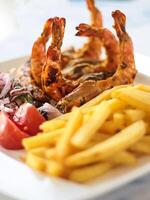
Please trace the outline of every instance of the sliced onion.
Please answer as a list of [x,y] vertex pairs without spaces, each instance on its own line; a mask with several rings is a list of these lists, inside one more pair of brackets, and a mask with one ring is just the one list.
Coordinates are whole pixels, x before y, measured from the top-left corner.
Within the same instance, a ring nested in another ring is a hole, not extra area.
[[4,98],[7,94],[11,88],[12,82],[12,80],[9,74],[7,73],[2,73],[1,71],[0,76],[0,90],[1,90],[0,94],[0,98]]
[[63,114],[61,113],[60,112],[57,108],[56,108],[52,106],[52,105],[48,103],[44,103],[43,106],[41,106],[38,110],[43,114],[44,114],[45,117],[49,120],[50,120],[59,116]]

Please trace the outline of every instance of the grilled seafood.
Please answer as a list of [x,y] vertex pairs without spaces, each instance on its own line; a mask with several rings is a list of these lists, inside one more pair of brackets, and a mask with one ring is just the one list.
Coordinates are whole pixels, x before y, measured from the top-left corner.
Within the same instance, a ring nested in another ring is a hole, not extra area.
[[[84,62],[86,63],[90,60],[95,60],[95,61],[99,60],[100,56],[101,48],[102,47],[101,42],[98,38],[92,36],[92,35],[88,38],[88,42],[87,43],[83,45],[83,47],[77,50],[76,50],[73,48],[70,49],[63,52],[62,55],[62,68],[65,68],[67,65],[68,64],[71,66],[75,67],[75,63],[76,64]],[[100,11],[96,8],[94,0],[86,0],[87,6],[91,14],[91,26],[97,28],[101,28],[102,26],[102,15]]]
[[[87,43],[80,49],[75,53],[75,56],[78,58],[89,58],[93,60],[99,60],[100,56],[101,45],[101,41],[96,37],[95,37],[92,35],[90,35]],[[95,6],[94,0],[86,0],[88,8],[91,13],[91,26],[97,28],[101,28],[102,26],[102,17],[101,13]]]
[[43,32],[42,32],[40,37],[35,41],[32,49],[31,60],[31,73],[37,85],[41,85],[41,77],[42,67],[45,65],[46,61],[46,44],[49,39],[51,35],[51,32],[53,20],[52,18],[51,18],[47,20],[44,26]]
[[[75,34],[78,36],[91,36],[99,38],[103,45],[106,50],[107,57],[107,63],[105,67],[102,67],[107,69],[107,71],[115,71],[118,65],[119,61],[119,47],[118,42],[114,35],[108,29],[104,28],[99,28],[97,32],[97,29],[92,28],[88,25],[84,24],[80,24],[77,28],[78,32]],[[104,70],[106,69],[100,69],[99,71]],[[96,68],[98,72],[98,67],[98,65]],[[102,68],[101,66],[100,68]]]
[[[75,80],[81,77],[81,80],[86,80],[80,76],[88,77],[92,75],[89,74],[94,73],[98,73],[100,72],[106,74],[106,72],[113,73],[115,72],[117,67],[119,63],[119,46],[117,41],[114,35],[107,29],[102,28],[102,17],[100,12],[94,5],[94,1],[89,0],[87,2],[89,10],[91,10],[92,15],[92,27],[96,29],[101,29],[100,34],[99,32],[99,37],[96,36],[96,31],[93,30],[93,34],[87,27],[87,32],[89,32],[89,35],[88,33],[84,34],[82,33],[82,29],[84,29],[85,24],[80,24],[76,29],[81,31],[76,34],[76,36],[87,36],[89,39],[88,43],[84,45],[85,46],[78,51],[77,51],[75,55],[79,55],[75,58],[77,59],[72,59],[69,64],[72,67],[69,67],[69,72],[68,70],[66,74],[64,69],[64,73],[65,77],[72,80]],[[101,52],[101,48],[104,47],[106,51],[107,56],[105,60],[101,60],[100,58]],[[84,56],[81,56],[81,52],[82,54]]]
[[[65,19],[56,17],[48,20],[45,25],[43,32],[33,45],[31,60],[25,63],[18,74],[18,79],[23,87],[27,87],[35,100],[42,102],[54,102],[59,110],[64,113],[69,111],[74,106],[80,106],[105,90],[113,87],[119,85],[132,83],[135,77],[136,73],[132,41],[125,28],[126,22],[126,16],[118,10],[117,10],[111,14],[114,19],[114,26],[118,39],[107,29],[102,27],[96,20],[100,19],[100,14],[98,18],[96,14],[92,14],[94,21],[91,26],[82,23],[77,28],[77,36],[84,36],[89,38],[88,44],[92,41],[99,41],[98,45],[99,49],[99,54],[96,55],[98,48],[94,54],[87,53],[90,48],[85,51],[81,51],[85,56],[80,57],[74,49],[70,49],[69,53],[72,57],[69,63],[72,63],[73,71],[68,72],[69,66],[62,69],[64,66],[63,57],[66,53],[61,53],[61,48],[64,35],[65,25]],[[102,46],[105,47],[107,55],[107,62],[99,59],[100,52]],[[94,5],[94,1],[90,0],[87,0],[88,6],[92,13],[94,13],[93,9],[97,10],[94,12],[99,12]],[[52,37],[51,43],[46,52],[46,44],[50,37]]]
[[44,90],[46,94],[56,101],[58,101],[67,94],[71,92],[71,91],[78,85],[73,82],[64,78],[61,72],[61,51],[60,49],[62,45],[62,41],[64,36],[65,23],[65,19],[63,18],[59,18],[55,17],[53,20],[52,31],[52,42],[49,48],[48,47],[47,53],[46,64],[43,66],[41,78],[43,92]]
[[[60,49],[62,45],[63,35],[64,37],[65,19],[63,18],[55,18],[53,19],[52,32],[52,43],[48,49],[47,54],[47,59],[46,63],[43,67],[42,74],[41,78],[43,91],[45,91],[48,96],[49,96],[56,101],[58,101],[63,97],[74,90],[80,83],[90,79],[102,80],[105,77],[111,76],[109,75],[109,71],[105,73],[105,75],[102,73],[94,76],[91,74],[87,77],[83,77],[76,81],[71,81],[65,78],[61,72],[61,51]],[[118,42],[110,31],[102,28],[98,30],[93,28],[91,29],[90,30],[90,26],[84,25],[82,23],[80,32],[82,33],[83,28],[87,29],[87,35],[91,36],[91,35],[100,39],[104,44],[108,50],[109,52],[109,56],[111,61],[114,59],[117,63],[118,59],[119,53],[119,47]],[[113,61],[110,65],[114,65]]]
[[[67,52],[61,54],[60,49],[62,42],[64,31],[61,22],[58,26],[58,18],[51,18],[46,21],[42,34],[39,38],[35,41],[32,49],[31,60],[31,65],[28,61],[20,70],[19,76],[22,81],[21,85],[27,85],[26,82],[30,84],[34,90],[39,92],[34,92],[34,96],[40,97],[42,101],[45,97],[44,92],[57,101],[70,92],[80,83],[74,83],[62,77],[61,70],[64,64],[64,57],[68,56],[67,53],[70,55],[74,55],[74,57],[79,57],[86,57],[85,54],[90,56],[90,51],[93,53],[97,48],[97,57],[99,57],[99,53],[101,48],[101,42],[95,37],[90,37],[88,42],[83,48],[78,51],[78,53],[71,49]],[[94,4],[94,0],[87,0],[88,9],[89,9],[91,13],[91,17],[92,25],[96,27],[102,26],[102,18],[101,14]],[[51,45],[46,54],[46,44],[52,34],[52,40],[53,40]],[[38,85],[42,90],[35,86]],[[91,51],[91,47],[95,49]],[[55,69],[59,69],[57,73]],[[53,28],[53,36],[52,33],[52,26]],[[32,69],[30,71],[30,64]],[[89,61],[91,58],[89,56]],[[95,53],[92,55],[96,55]],[[56,55],[57,59],[55,57]],[[49,66],[52,65],[52,67]],[[65,22],[64,25],[65,27]],[[38,94],[40,95],[35,95]],[[82,52],[82,56],[81,55]]]
[[76,35],[79,36],[92,36],[92,38],[98,38],[102,44],[105,48],[106,49],[107,57],[105,64],[103,62],[99,62],[94,64],[87,63],[83,63],[79,64],[68,73],[67,72],[66,77],[73,80],[78,78],[84,75],[87,76],[87,74],[89,74],[95,72],[113,72],[111,73],[115,72],[120,60],[120,51],[118,42],[114,35],[107,29],[105,28],[99,28],[99,29],[92,27],[92,29],[91,30],[91,26],[84,24],[80,24],[77,28],[78,31]]
[[[79,106],[83,104],[91,99],[103,91],[118,85],[120,85],[132,83],[135,77],[136,73],[135,65],[133,48],[132,41],[130,37],[126,31],[125,24],[126,26],[126,18],[124,14],[118,10],[117,10],[111,14],[114,19],[114,27],[116,31],[117,35],[119,39],[120,51],[120,60],[116,71],[114,75],[110,77],[105,80],[96,81],[90,80],[84,82],[79,85],[74,91],[67,95],[58,102],[57,106],[62,112],[66,112],[70,110],[72,106]],[[99,36],[100,29],[96,31],[93,27],[89,27],[88,25],[85,25],[79,30],[78,35],[88,35],[93,34],[93,30],[96,37],[100,37]]]

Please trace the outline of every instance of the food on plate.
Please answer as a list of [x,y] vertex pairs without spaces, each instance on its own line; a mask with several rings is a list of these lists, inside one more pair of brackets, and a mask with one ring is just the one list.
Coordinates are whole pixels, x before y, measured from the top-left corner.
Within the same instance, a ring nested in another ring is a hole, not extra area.
[[3,112],[0,112],[0,145],[7,149],[21,149],[22,147],[22,139],[28,137],[30,136],[26,133],[20,130],[11,120],[8,115]]
[[104,142],[94,146],[93,148],[89,149],[86,150],[80,153],[78,153],[75,155],[70,156],[66,161],[67,166],[73,167],[76,166],[81,166],[87,164],[95,163],[95,162],[99,161],[108,160],[106,159],[125,149],[131,146],[135,143],[142,138],[142,137],[146,132],[146,124],[142,121],[138,121],[136,122],[122,130]]
[[41,83],[43,91],[51,98],[56,101],[58,101],[64,96],[72,91],[78,84],[64,78],[61,72],[61,50],[62,42],[64,34],[65,24],[65,20],[66,19],[57,17],[53,19],[52,30],[52,41],[47,51],[47,55],[46,64],[43,66],[41,76]]
[[15,113],[13,117],[13,120],[18,127],[23,131],[29,134],[29,135],[33,135],[37,134],[38,131],[39,133],[39,127],[45,120],[45,119],[36,108],[32,104],[26,103],[27,104],[22,104],[19,108]]
[[[68,70],[74,72],[69,74],[67,72],[66,76],[70,78],[72,78],[73,76],[77,77],[82,75],[79,75],[79,70],[82,74],[82,69],[88,67],[92,70],[92,64],[99,62],[100,58],[100,55],[102,47],[101,41],[98,38],[94,37],[89,37],[87,43],[86,43],[79,49],[75,50],[74,48],[68,49],[62,52],[62,68],[66,68],[66,66],[71,70]],[[102,15],[100,10],[95,6],[95,1],[93,0],[86,0],[86,3],[91,15],[91,25],[92,27],[101,28],[103,25]]]
[[149,109],[144,109],[150,106],[150,86],[142,85],[127,85],[122,86],[117,86],[112,89],[108,90],[94,98],[83,106],[79,107],[73,107],[70,113],[67,113],[49,121],[44,122],[40,127],[41,131],[38,135],[28,138],[23,139],[23,145],[26,151],[25,161],[32,169],[41,171],[50,176],[54,176],[63,178],[82,183],[92,180],[97,177],[104,174],[112,169],[121,166],[133,166],[137,164],[140,157],[144,155],[150,155],[149,144],[150,146],[150,129],[149,118],[150,120]]
[[52,29],[53,19],[51,18],[47,20],[44,26],[43,31],[41,34],[41,35],[34,43],[32,48],[31,59],[31,73],[34,81],[39,85],[41,85],[41,78],[42,68],[46,63],[46,44],[48,41],[52,33]]
[[[128,103],[128,104],[132,106],[146,111],[146,112],[150,112],[150,108],[149,105],[150,99],[149,95],[146,94],[150,94],[144,91],[140,91],[140,93],[138,89],[136,89],[134,90],[134,94],[132,93],[132,89],[128,89],[127,91],[126,89],[122,91],[121,92],[120,94],[118,90],[118,93],[117,93],[113,95],[117,96],[118,99],[124,99],[122,100]],[[130,97],[130,101],[129,99]]]
[[[120,109],[124,107],[124,103],[121,102],[115,99],[111,100],[109,100],[105,102],[105,101],[103,102],[98,106],[93,114],[90,118],[90,123],[85,123],[82,127],[78,129],[75,135],[75,136],[72,137],[72,143],[73,145],[78,147],[79,148],[84,148],[84,147],[91,139],[95,134],[101,127],[104,123],[109,117],[114,110],[116,110]],[[100,115],[100,113],[103,113],[103,115]]]
[[27,103],[23,104],[22,104],[13,115],[6,114],[6,112],[2,111],[0,113],[0,145],[6,148],[7,149],[16,150],[14,149],[19,149],[23,148],[22,143],[22,139],[29,136],[37,134],[38,131],[40,130],[39,127],[45,120],[45,119],[41,114],[36,108],[36,107],[31,104]]
[[[119,9],[111,13],[114,20],[114,27],[117,37],[108,29],[104,27],[101,12],[95,5],[94,0],[86,0],[87,6],[91,14],[91,21],[90,25],[82,23],[76,27],[77,31],[76,36],[80,36],[88,37],[88,41],[79,49],[70,48],[64,51],[61,50],[64,38],[66,21],[65,18],[56,17],[48,19],[45,24],[42,33],[34,42],[30,58],[19,68],[16,74],[0,73],[0,145],[8,149],[20,149],[24,147],[26,151],[25,158],[25,162],[33,169],[44,172],[50,176],[62,177],[77,182],[86,182],[111,170],[119,166],[131,166],[137,163],[139,157],[150,154],[149,146],[150,144],[150,127],[149,123],[150,111],[150,87],[145,85],[132,85],[137,72],[135,66],[133,46],[132,41],[126,30],[126,17]],[[106,58],[102,60],[102,50],[104,47],[106,54]],[[46,48],[47,43],[51,39],[50,46]]]
[[48,146],[52,144],[55,144],[56,142],[60,137],[62,133],[63,129],[59,129],[57,130],[52,131],[49,133],[45,133],[44,135],[42,134],[38,134],[37,136],[31,137],[31,140],[24,140],[23,143],[25,148],[27,149],[31,149],[45,146]]
[[[105,91],[116,86],[121,87],[121,85],[129,84],[133,83],[136,73],[132,41],[126,30],[126,17],[121,11],[117,10],[111,14],[114,20],[114,27],[117,37],[108,29],[104,27],[101,12],[95,5],[95,0],[86,0],[87,7],[91,15],[91,20],[90,25],[82,23],[76,27],[77,31],[76,36],[80,36],[88,37],[88,41],[79,49],[70,49],[63,51],[61,50],[64,38],[66,21],[65,18],[55,17],[48,19],[45,24],[42,33],[35,41],[33,45],[30,58],[14,73],[0,73],[0,111],[6,113],[19,129],[29,135],[36,135],[39,131],[39,127],[42,122],[55,118],[59,116],[60,118],[50,126],[43,125],[43,131],[55,131],[56,127],[64,128],[67,120],[74,112],[79,114],[76,119],[81,119],[80,123],[88,121],[90,115],[86,106],[89,105],[92,114],[96,108],[97,112],[92,117],[92,122],[93,126],[89,127],[88,133],[86,125],[79,130],[77,134],[72,138],[73,143],[80,147],[84,148],[91,139],[97,130],[101,127],[102,131],[113,134],[117,131],[116,124],[119,123],[118,127],[120,130],[125,127],[124,122],[124,116],[119,113],[114,116],[114,124],[111,120],[107,121],[111,113],[109,107],[117,105],[123,107],[122,98],[128,98],[128,92],[124,94],[117,92],[118,98],[101,103],[102,105],[90,107],[91,104],[95,104],[102,99],[109,98],[111,92]],[[68,125],[68,136],[66,136],[59,142],[58,149],[65,149],[61,156],[68,155],[69,150],[64,145],[63,140],[67,142],[72,137],[74,124]],[[64,116],[61,115],[68,112],[74,107],[79,107],[84,104],[82,111],[87,114],[83,120],[82,115],[78,109]],[[133,104],[138,104],[140,110],[141,111],[143,103],[132,96]],[[105,110],[105,117],[102,119],[96,114]],[[98,95],[103,92],[105,93],[102,96],[98,97],[93,101],[89,101]],[[143,89],[141,85],[142,95],[147,92],[148,88]],[[102,49],[105,49],[105,59],[102,59]],[[46,46],[49,40],[51,40],[50,44],[48,48]],[[147,97],[143,97],[143,101],[148,101]],[[97,121],[101,120],[98,127]],[[130,115],[128,111],[125,116]],[[85,138],[86,134],[86,141],[80,137]]]
[[[67,95],[58,102],[57,107],[58,108],[63,112],[68,110],[69,109],[73,106],[79,106],[85,103],[100,93],[114,86],[132,83],[135,77],[136,73],[135,64],[134,60],[133,47],[131,39],[127,33],[125,27],[126,18],[124,14],[117,10],[117,11],[113,12],[112,15],[116,24],[114,26],[116,31],[120,42],[120,57],[119,64],[118,64],[116,72],[111,77],[107,78],[104,80],[88,80],[82,83],[72,92]],[[81,25],[83,26],[79,26],[79,30],[78,34],[81,35],[89,35],[94,34],[98,38],[101,33],[101,29],[94,30],[94,29],[87,25],[83,24]],[[90,87],[90,92],[89,90]]]
[[[102,18],[101,13],[95,6],[93,0],[87,0],[88,9],[90,10],[92,18],[91,25],[81,23],[77,28],[76,36],[84,36],[89,38],[88,42],[80,50],[68,50],[69,54],[61,50],[64,36],[66,22],[64,18],[55,17],[47,20],[44,26],[42,34],[34,43],[32,50],[31,57],[19,70],[17,74],[17,80],[21,85],[29,90],[36,105],[46,102],[50,103],[63,113],[69,112],[73,106],[80,106],[87,102],[102,92],[115,86],[120,85],[133,83],[136,73],[134,58],[133,47],[131,39],[126,31],[126,16],[118,10],[112,13],[115,25],[114,26],[118,39],[115,36],[112,32],[102,26]],[[106,59],[102,61],[100,54],[103,47],[106,51]],[[50,46],[46,50],[46,44],[51,37],[52,39]],[[63,60],[64,59],[68,59],[67,62]],[[67,54],[69,58],[65,58]]]

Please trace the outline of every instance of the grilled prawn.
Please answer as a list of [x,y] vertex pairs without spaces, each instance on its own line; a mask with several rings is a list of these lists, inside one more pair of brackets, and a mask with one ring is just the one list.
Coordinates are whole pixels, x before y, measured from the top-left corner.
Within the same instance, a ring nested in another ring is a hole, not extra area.
[[[98,81],[89,80],[82,83],[73,91],[69,94],[67,95],[58,102],[57,106],[62,112],[66,112],[70,110],[73,106],[80,106],[105,90],[106,90],[115,86],[119,85],[128,84],[132,83],[136,75],[136,71],[134,58],[134,54],[132,41],[130,37],[126,31],[125,24],[126,26],[126,18],[124,14],[118,10],[117,10],[111,14],[114,19],[114,27],[116,31],[116,33],[119,39],[120,53],[120,58],[119,63],[117,67],[117,69],[114,75],[110,77],[105,80]],[[81,35],[89,35],[94,33],[96,37],[100,37],[99,36],[101,30],[100,29],[96,30],[91,27],[85,25],[79,30],[78,34]]]
[[43,32],[42,32],[40,37],[35,41],[33,47],[32,46],[31,63],[31,73],[33,78],[37,85],[41,85],[41,77],[42,67],[45,65],[46,61],[46,44],[49,39],[51,35],[52,28],[53,18],[51,18],[47,20],[44,26]]
[[[68,79],[63,76],[61,69],[61,49],[65,26],[65,19],[63,18],[55,18],[53,19],[52,32],[52,42],[47,52],[46,64],[43,66],[41,80],[42,84],[42,88],[48,96],[56,101],[58,101],[66,95],[73,91],[73,90],[83,82],[88,79],[93,80],[94,78],[93,74],[87,77],[83,77],[74,81]],[[111,62],[114,58],[115,62],[118,62],[119,52],[119,46],[118,42],[113,34],[107,29],[102,28],[97,31],[98,30],[90,27],[90,26],[82,24],[80,28],[78,33],[84,33],[84,29],[88,36],[94,36],[95,38],[99,38],[104,44],[108,50]],[[105,74],[99,74],[99,72],[95,78],[97,80],[101,80],[111,75],[108,70]],[[113,61],[111,64],[112,64],[113,67]]]
[[[88,37],[88,41],[80,49],[76,50],[73,48],[70,49],[63,52],[62,55],[62,68],[64,68],[68,65],[71,66],[76,67],[75,65],[79,63],[87,63],[91,62],[92,59],[94,62],[99,60],[102,46],[101,42],[98,38],[94,37],[92,35]],[[97,28],[101,28],[103,24],[102,21],[102,16],[101,12],[95,5],[95,1],[93,0],[86,0],[87,5],[89,12],[90,10],[91,18],[91,26]]]
[[52,40],[51,44],[48,49],[47,52],[46,62],[42,69],[41,78],[42,88],[43,90],[48,96],[56,101],[58,101],[67,94],[71,92],[78,84],[64,78],[61,72],[61,50],[62,42],[64,35],[65,24],[65,20],[64,18],[60,18],[56,17],[53,19],[52,32]]
[[66,77],[70,79],[75,80],[80,77],[80,83],[82,79],[84,81],[86,76],[89,80],[89,78],[91,75],[91,73],[100,73],[101,71],[101,74],[111,73],[115,72],[120,60],[120,53],[119,44],[115,36],[108,29],[104,28],[100,28],[98,29],[85,24],[80,24],[77,28],[78,31],[76,35],[79,36],[88,36],[88,37],[92,35],[92,38],[96,38],[99,39],[99,40],[105,49],[106,51],[107,57],[105,63],[99,62],[94,64],[90,63],[83,63],[79,65],[79,64],[68,73],[67,72]]

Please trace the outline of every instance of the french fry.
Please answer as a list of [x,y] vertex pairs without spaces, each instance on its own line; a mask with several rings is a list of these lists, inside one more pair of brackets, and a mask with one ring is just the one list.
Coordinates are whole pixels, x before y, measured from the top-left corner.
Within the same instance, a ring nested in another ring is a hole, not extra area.
[[60,139],[57,144],[56,147],[56,153],[58,158],[61,159],[65,158],[66,156],[70,154],[70,145],[71,147],[70,141],[75,132],[76,132],[81,125],[83,121],[83,116],[79,108],[73,108],[73,110],[64,130],[64,134],[61,135]]
[[79,108],[83,114],[90,114],[96,110],[97,108],[97,104],[96,106],[86,107],[82,108],[82,107]]
[[53,176],[57,176],[55,177],[62,176],[64,172],[64,168],[63,167],[60,163],[53,160],[49,160],[51,161],[48,161],[46,166],[46,170],[45,170],[48,175]]
[[135,109],[126,109],[125,111],[124,109],[125,116],[127,123],[132,123],[136,121],[144,119],[146,115],[144,111],[143,110]]
[[66,160],[66,165],[70,167],[80,166],[93,163],[97,161],[107,160],[107,159],[116,154],[128,148],[134,144],[142,138],[142,137],[146,132],[146,125],[144,121],[140,120],[132,124],[121,131],[115,135],[91,148],[83,151],[74,155],[69,156]]
[[148,120],[147,132],[148,135],[150,135],[150,122]]
[[23,139],[23,145],[25,148],[27,150],[40,147],[43,147],[55,144],[59,137],[63,134],[64,130],[65,129],[60,129],[53,131],[49,133],[41,134],[28,138]]
[[94,178],[103,174],[110,170],[112,168],[112,164],[110,163],[104,162],[106,163],[100,163],[89,166],[84,167],[79,169],[75,169],[70,173],[69,178],[70,180],[82,183],[88,181],[89,181]]
[[83,148],[86,149],[87,149],[107,139],[108,139],[109,136],[105,134],[101,133],[96,133],[95,135],[89,143],[87,143],[87,145]]
[[66,123],[66,121],[62,119],[56,119],[58,120],[54,119],[56,120],[52,120],[44,122],[41,126],[40,124],[40,129],[44,132],[46,133],[49,132],[53,131],[57,129],[64,128],[64,127]]
[[22,141],[27,153],[24,161],[32,168],[46,173],[51,176],[62,177],[78,182],[83,183],[103,174],[119,165],[126,166],[131,166],[136,164],[140,155],[150,155],[150,86],[141,84],[134,86],[123,86],[115,87],[102,93],[92,100],[79,108],[75,108],[69,113],[60,116],[52,120],[43,123],[40,127],[43,133],[37,135],[30,138],[26,138]]
[[142,90],[146,92],[149,92],[150,94],[150,86],[148,85],[138,84],[140,85],[133,86],[136,88]]
[[111,111],[118,108],[123,105],[121,103],[121,102],[116,99],[112,99],[114,100],[104,101],[98,106],[97,107],[96,111],[95,111],[90,119],[78,130],[71,140],[71,143],[76,147],[80,148],[84,148],[87,144],[92,138],[95,134],[100,128],[102,125],[110,115],[113,112]]
[[126,151],[122,151],[124,152],[121,152],[110,158],[107,160],[116,165],[128,165],[126,166],[131,165],[135,165],[137,163],[137,159],[133,154]]
[[145,135],[145,137],[144,135],[140,141],[142,142],[150,145],[150,136],[149,135]]
[[44,171],[46,166],[46,160],[42,158],[31,153],[28,153],[26,157],[26,163],[33,169],[40,171]]
[[109,138],[109,136],[108,135],[101,132],[99,132],[95,134],[91,141],[94,141],[98,143],[99,142],[101,142]]
[[121,113],[117,112],[113,114],[113,119],[105,122],[102,126],[101,129],[101,131],[106,133],[110,135],[113,135],[125,127],[125,116]]
[[130,150],[136,153],[150,155],[150,145],[143,142],[139,142],[137,143],[133,146],[130,148]]
[[141,109],[145,111],[145,112],[149,112],[150,114],[150,93],[136,89],[137,88],[133,88],[127,89],[129,88],[125,89],[124,89],[119,92],[114,93],[114,96],[124,101],[128,104],[134,107],[135,108]]
[[105,91],[93,99],[88,102],[82,106],[81,105],[81,109],[87,107],[91,107],[101,103],[102,101],[107,100],[111,98],[111,94],[112,92],[117,90],[121,88],[125,88],[128,86],[126,85],[119,85],[121,86],[117,86],[111,89]]
[[105,100],[108,100],[110,97],[111,91],[109,90],[108,90],[104,91],[104,92],[93,99],[81,106],[81,109],[88,108],[89,108],[98,104]]
[[35,148],[30,150],[30,154],[31,153],[38,156],[43,157],[45,157],[45,152],[48,151],[48,147],[38,147],[40,148]]
[[117,132],[118,128],[118,126],[116,126],[116,122],[115,124],[113,120],[108,120],[110,121],[106,121],[102,126],[100,130],[103,132],[104,132],[109,135],[113,135]]
[[85,114],[83,117],[83,124],[87,123],[88,119],[89,121],[91,117],[91,114]]
[[50,148],[44,152],[46,153],[44,154],[47,159],[55,159],[56,157],[56,148],[54,147],[55,148]]
[[117,112],[113,114],[113,122],[119,129],[123,129],[125,124],[125,117],[123,113]]
[[121,93],[125,90],[125,91],[130,89],[134,89],[133,85],[128,85],[125,87],[121,87],[116,90],[113,90],[111,94],[111,97],[112,99],[115,98]]

